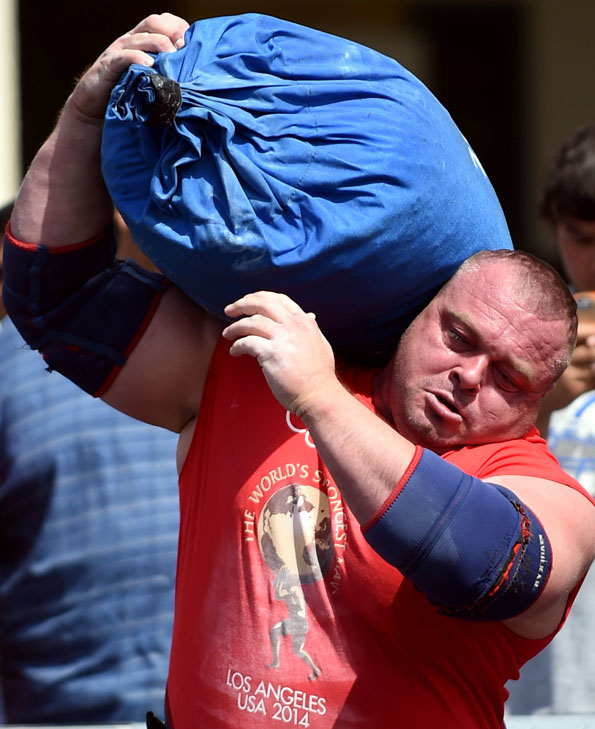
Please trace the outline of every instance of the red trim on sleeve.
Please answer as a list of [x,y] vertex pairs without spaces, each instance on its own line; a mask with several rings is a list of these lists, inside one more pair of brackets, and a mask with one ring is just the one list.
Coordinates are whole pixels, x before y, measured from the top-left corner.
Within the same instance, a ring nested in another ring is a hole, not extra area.
[[[72,244],[61,246],[48,248],[51,254],[68,253],[76,250],[85,248],[90,246],[102,239],[105,235],[106,227],[103,231],[84,241]],[[15,247],[27,250],[35,250],[38,246],[44,244],[37,244],[20,241],[12,233],[9,220],[6,226],[5,233],[7,240]]]
[[373,526],[386,512],[398,497],[404,488],[418,464],[424,449],[420,446],[416,446],[413,456],[405,472],[390,494],[374,516],[362,527],[362,532],[365,532]]

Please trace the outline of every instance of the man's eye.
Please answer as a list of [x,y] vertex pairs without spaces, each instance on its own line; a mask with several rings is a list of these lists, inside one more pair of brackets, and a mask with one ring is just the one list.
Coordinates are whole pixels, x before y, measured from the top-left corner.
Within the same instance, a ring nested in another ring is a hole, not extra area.
[[496,379],[499,386],[503,389],[509,392],[517,391],[519,387],[513,379],[503,370],[499,368],[496,368]]
[[450,329],[449,332],[449,338],[453,341],[459,343],[466,343],[466,339],[458,332],[454,330]]

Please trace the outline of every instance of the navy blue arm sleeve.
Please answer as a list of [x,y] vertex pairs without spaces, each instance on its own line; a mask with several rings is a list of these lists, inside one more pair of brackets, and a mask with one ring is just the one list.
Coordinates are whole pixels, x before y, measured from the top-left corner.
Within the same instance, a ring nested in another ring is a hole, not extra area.
[[415,460],[379,516],[365,531],[366,540],[388,562],[396,567],[447,614],[478,620],[503,620],[520,614],[538,598],[545,586],[551,567],[551,548],[546,534],[537,516],[511,491],[501,486],[483,481],[467,474],[430,451],[418,449]]
[[115,256],[116,244],[111,226],[102,235],[80,244],[50,249],[46,246],[23,243],[15,239],[7,228],[4,250],[4,300],[7,313],[31,348],[41,352],[50,369],[59,371],[89,393],[98,397],[108,388],[148,323],[167,284],[165,277],[145,270],[131,261],[118,261]]

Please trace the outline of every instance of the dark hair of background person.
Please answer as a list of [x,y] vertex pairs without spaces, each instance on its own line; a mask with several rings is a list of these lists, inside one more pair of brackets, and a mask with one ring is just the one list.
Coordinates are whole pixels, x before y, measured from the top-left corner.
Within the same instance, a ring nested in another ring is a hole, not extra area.
[[553,158],[546,178],[544,191],[539,210],[541,217],[555,226],[563,217],[568,216],[581,220],[595,221],[595,125],[590,124],[579,128],[563,143]]

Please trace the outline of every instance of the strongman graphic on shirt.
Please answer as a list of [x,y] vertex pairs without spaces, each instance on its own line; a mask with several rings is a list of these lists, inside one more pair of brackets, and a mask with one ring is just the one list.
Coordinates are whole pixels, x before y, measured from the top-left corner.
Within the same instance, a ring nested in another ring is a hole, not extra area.
[[272,660],[270,667],[277,668],[280,664],[280,645],[283,636],[290,636],[293,652],[312,670],[308,677],[311,681],[319,676],[322,669],[317,666],[305,647],[308,631],[306,603],[302,585],[315,582],[323,578],[330,566],[333,554],[330,516],[328,500],[325,494],[315,487],[296,484],[291,484],[272,495],[262,511],[259,526],[259,543],[265,561],[274,574],[273,583],[275,599],[283,601],[287,608],[287,617],[273,625],[270,629]]

